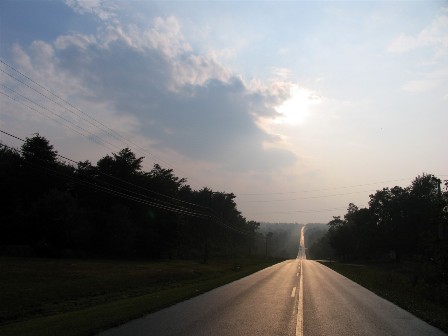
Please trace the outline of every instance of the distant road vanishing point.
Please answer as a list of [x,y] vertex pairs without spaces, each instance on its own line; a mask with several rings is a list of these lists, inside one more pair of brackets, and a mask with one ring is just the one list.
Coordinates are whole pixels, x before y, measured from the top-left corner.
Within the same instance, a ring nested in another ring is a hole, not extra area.
[[394,336],[441,336],[446,334],[391,303],[317,262],[306,260],[303,229],[302,228],[299,251],[297,259],[282,262],[244,278],[168,308],[101,333],[98,336],[154,336],[177,335],[198,336],[202,335],[227,336],[256,335],[315,336],[345,336],[349,335]]

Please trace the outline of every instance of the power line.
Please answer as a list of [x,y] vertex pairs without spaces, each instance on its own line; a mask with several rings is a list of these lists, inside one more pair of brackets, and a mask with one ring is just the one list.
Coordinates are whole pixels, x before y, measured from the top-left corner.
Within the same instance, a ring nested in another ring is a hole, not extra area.
[[[105,140],[99,136],[83,128],[74,122],[65,118],[61,115],[51,110],[47,107],[42,106],[29,98],[10,88],[2,84],[0,84],[2,86],[25,99],[45,110],[58,117],[64,120],[70,124],[80,129],[94,137],[100,140],[100,142],[96,142],[101,144],[101,142],[106,143],[118,149],[119,147]],[[112,135],[106,131],[106,132],[102,129],[88,120],[77,114],[71,110],[57,102],[51,98],[32,87],[26,83],[22,81],[16,77],[0,69],[0,71],[4,73],[15,80],[29,88],[43,97],[49,100],[53,103],[65,110],[75,115],[88,123],[92,126],[107,134]],[[43,86],[30,79],[32,82],[41,87]],[[44,88],[45,90],[54,95],[52,92]],[[64,101],[63,99],[56,95],[60,99]],[[110,147],[104,146],[110,149]],[[23,74],[19,72],[21,74],[24,76]],[[25,77],[29,79],[29,77]]]
[[[103,144],[107,144],[116,148],[119,149],[119,147],[107,141],[106,141],[93,133],[87,130],[70,120],[65,118],[62,116],[54,112],[34,101],[14,90],[6,86],[7,85],[0,84],[0,86],[1,86],[14,93],[24,99],[34,104],[40,108],[47,111],[63,120],[77,128],[83,131],[93,137],[99,140],[101,142],[96,142],[98,143],[103,142]],[[88,139],[90,139],[87,135],[77,132],[77,133],[82,135]],[[16,100],[9,96],[7,97],[9,97],[14,100]],[[28,105],[24,104],[25,106],[29,107]],[[108,149],[112,149],[109,146]],[[22,102],[18,100],[17,100],[15,101]]]
[[[323,191],[343,189],[353,188],[357,187],[374,185],[393,182],[402,181],[410,181],[416,177],[410,177],[408,178],[404,178],[381,181],[370,183],[354,185],[344,186],[330,188],[314,189],[310,190],[290,191],[280,192],[276,192],[268,193],[270,192],[256,193],[234,193],[238,196],[255,196],[276,195],[297,194],[302,193],[306,193]],[[444,177],[448,177],[448,174],[433,174],[436,176]],[[257,200],[253,201],[248,202],[265,202],[262,200],[258,201]],[[334,196],[345,195],[345,194],[338,194]],[[369,191],[360,191],[363,192],[371,192]],[[285,199],[288,200],[296,200],[294,199]],[[357,191],[352,193],[358,193]],[[277,201],[283,201],[282,199]],[[320,195],[316,197],[321,197]],[[299,199],[304,199],[303,197]],[[349,194],[351,193],[346,193]],[[334,195],[329,195],[332,196]],[[309,197],[312,198],[314,197]]]
[[[147,196],[125,189],[124,190],[128,192],[128,194],[81,179],[78,177],[70,176],[48,167],[43,166],[35,163],[25,162],[27,164],[36,168],[42,169],[53,175],[64,177],[64,178],[86,186],[102,192],[104,192],[132,201],[159,208],[163,210],[169,211],[189,216],[195,217],[210,218],[214,223],[243,235],[250,236],[254,235],[249,231],[247,231],[225,223],[222,219],[214,215],[190,209],[165,202],[167,204],[162,204],[157,202],[130,195],[129,192],[145,197]],[[0,132],[19,140],[24,141],[25,140],[7,132],[0,130]],[[8,148],[17,152],[21,152],[17,149],[0,143],[1,146]],[[56,154],[58,156],[75,163],[75,161],[62,155]],[[191,203],[189,204],[201,207],[213,211],[209,208]],[[104,181],[100,181],[103,182],[116,188],[118,185],[112,185]],[[114,177],[109,175],[105,174],[109,177]],[[182,200],[175,199],[182,202]],[[119,179],[124,182],[126,181]],[[119,186],[117,187],[123,189]],[[167,195],[159,194],[165,196]]]
[[[172,169],[176,168],[168,162],[158,157],[137,144],[122,136],[117,132],[112,129],[100,121],[91,116],[87,113],[76,107],[66,100],[37,82],[30,77],[21,72],[14,67],[4,61],[0,59],[0,63],[1,63],[10,69],[19,74],[51,95],[55,97],[66,104],[71,107],[71,109],[64,106],[49,97],[45,94],[27,84],[23,81],[3,70],[1,68],[0,71],[22,84],[28,87],[35,92],[51,101],[55,104],[61,107],[71,113],[79,117],[101,131],[130,147],[136,147],[140,151],[145,153],[152,157],[156,162],[161,162]],[[73,109],[85,116],[90,120],[85,119],[73,110]],[[183,170],[177,169],[179,171]]]
[[303,200],[312,199],[323,198],[341,196],[356,194],[377,191],[375,190],[364,190],[362,191],[361,191],[346,193],[335,194],[323,195],[307,197],[302,197],[287,199],[264,200],[250,200],[244,201],[247,203],[261,203],[280,202],[298,200]]
[[[125,183],[132,185],[138,188],[143,189],[152,193],[184,203],[192,205],[197,207],[206,208],[206,207],[174,198],[170,196],[159,193],[152,190],[135,185],[129,182],[110,175],[105,174],[100,172],[102,174]],[[41,114],[41,112],[21,101],[16,99],[1,91],[0,93],[3,94],[9,98],[16,101],[37,112]],[[64,120],[70,123],[84,131],[89,133],[93,136],[100,139],[104,143],[98,143],[107,147],[102,139],[90,132],[77,125],[72,123],[71,121],[61,117]],[[32,101],[26,97],[4,85],[0,84],[2,86],[16,93],[26,99],[32,102],[38,106],[54,114],[53,112],[42,106]],[[69,128],[90,140],[92,139],[74,129],[69,127]],[[72,162],[79,163],[75,161],[64,157],[65,159]],[[113,146],[113,144],[106,142],[107,143]],[[53,120],[57,122],[59,120]],[[56,115],[60,117],[57,113]],[[62,125],[67,126],[62,123]],[[6,132],[2,132],[6,134]],[[20,139],[23,141],[25,140]]]
[[244,230],[244,231],[238,228],[232,226],[226,225],[223,221],[219,221],[215,219],[214,222],[218,224],[219,225],[241,234],[244,235],[251,237],[255,236],[254,235],[254,232],[252,232]]
[[[164,197],[180,202],[190,205],[202,208],[214,212],[211,208],[188,202],[166,195],[162,194],[146,188],[137,185],[111,175],[100,172],[99,173],[107,177],[112,178],[118,181],[123,182],[129,185],[155,194]],[[282,214],[305,213],[312,213],[325,212],[339,210],[344,210],[347,208],[344,207],[340,208],[319,209],[301,210],[284,211],[262,212],[257,214]],[[373,190],[367,190],[363,191],[350,193],[337,194],[316,196],[312,197],[302,198],[300,199],[309,199],[325,197],[338,196],[366,192],[370,192]],[[126,191],[140,196],[147,197],[147,196],[124,188],[120,186],[114,185],[102,180],[103,183],[117,187]],[[24,141],[25,140],[7,132],[0,130],[0,132],[19,140]],[[62,158],[73,163],[77,164],[78,162],[64,156],[58,154],[56,155]],[[181,209],[188,210],[192,210],[187,208],[176,206]],[[274,201],[286,201],[284,200],[271,200]],[[268,201],[258,201],[261,202],[270,202]],[[168,203],[168,205],[175,206],[172,204]],[[214,217],[219,218],[215,214]],[[289,200],[295,200],[294,198]],[[444,175],[438,175],[441,176],[446,176]]]
[[[127,181],[108,174],[101,172],[97,172],[105,176],[138,188],[155,194],[164,197],[180,202],[190,205],[202,208],[208,211],[214,212],[212,208],[203,206],[197,204],[184,201],[180,199],[159,193],[147,188],[145,188]],[[345,207],[340,208],[315,209],[303,210],[281,211],[262,212],[258,212],[258,214],[282,214],[305,213],[313,213],[326,212],[338,210],[345,210]],[[370,192],[372,190],[363,191],[351,193],[337,194],[316,196],[302,199],[310,199],[315,198],[337,196],[366,192]],[[125,191],[144,197],[148,197],[149,196],[126,189],[121,186],[114,185],[102,180],[100,181],[104,183],[124,190]],[[25,140],[10,133],[0,130],[0,132],[12,137],[21,141],[25,141]],[[56,155],[64,159],[73,163],[77,164],[78,162],[64,156],[58,154]],[[176,206],[184,210],[192,210],[187,208]],[[165,201],[169,206],[175,206],[169,203]],[[215,219],[219,218],[215,213]],[[272,200],[275,201],[285,201],[283,200]],[[163,202],[163,200],[157,200]]]
[[[192,216],[195,217],[210,217],[210,215],[208,214],[192,211],[194,210],[189,211],[181,209],[175,206],[176,205],[169,206],[137,197],[109,188],[93,183],[84,180],[77,177],[70,176],[48,167],[26,161],[24,163],[47,171],[48,172],[53,175],[60,176],[73,181],[90,187],[94,189],[108,193],[132,201],[163,209],[169,211]],[[19,153],[21,151],[17,149],[4,144],[0,144],[2,146]]]
[[[189,202],[167,195],[163,194],[147,188],[140,186],[125,180],[112,175],[110,175],[100,171],[96,171],[102,175],[124,183],[131,186],[147,191],[156,195],[160,196],[179,202],[197,207],[205,209],[209,211],[212,209],[204,206]],[[25,140],[0,129],[0,132],[17,139],[25,143]],[[79,164],[80,163],[67,157],[57,154],[55,155],[75,164]],[[147,197],[149,196],[145,195],[131,191],[120,186],[114,185],[112,186],[118,187],[124,190],[141,196]],[[113,185],[105,181],[100,181],[110,185]],[[179,208],[187,209],[183,207]]]
[[84,137],[90,141],[94,142],[103,146],[111,150],[114,150],[105,144],[101,142],[99,142],[93,138],[91,138],[75,129],[65,124],[59,120],[50,118],[49,116],[33,107],[21,101],[16,98],[11,96],[4,92],[0,91],[0,95],[1,94],[11,99],[38,113],[42,115],[67,128]]
[[9,133],[2,130],[0,130],[0,132],[5,134],[9,136],[22,141],[23,142],[25,142],[25,140]]
[[[375,185],[379,184],[400,181],[411,180],[414,178],[402,178],[400,179],[396,179],[384,181],[362,184],[346,186],[337,187],[329,188],[316,189],[306,190],[295,191],[277,192],[267,193],[269,192],[257,193],[236,193],[236,195],[241,196],[250,196],[271,195],[276,195],[293,194],[304,193],[315,192],[333,190],[344,189],[364,186]],[[448,175],[438,175],[441,176],[448,176]]]
[[[0,59],[0,63],[11,70],[6,71],[0,68],[0,71],[22,85],[28,88],[44,98],[47,104],[47,100],[79,118],[108,136],[113,138],[127,145],[133,145],[130,147],[135,147],[168,166],[172,166],[167,162],[157,157],[142,147],[127,139],[100,121],[70,103],[59,95],[53,92],[30,77],[15,68],[4,61]],[[83,128],[77,123],[67,119],[59,114],[14,90],[2,84],[0,84],[3,87],[44,110],[52,114],[86,133],[86,135],[56,119],[49,118],[70,129],[89,140],[102,145],[111,150],[111,148],[106,146],[107,142],[110,146],[118,147],[103,138]],[[350,188],[404,180],[410,180],[408,179],[400,179],[350,186],[344,186],[337,188],[332,188],[309,190],[282,192],[270,193],[237,193],[238,196],[277,195],[304,193]],[[309,199],[338,196],[366,192],[368,191],[361,191],[359,192],[345,193],[288,199],[266,200],[258,200],[246,201],[253,203],[284,202],[283,201],[302,199]],[[0,93],[13,100],[20,103],[34,111],[48,117],[48,116],[34,107],[28,105],[19,99],[0,91]],[[205,207],[173,198],[167,195],[159,194],[159,196],[170,198],[176,201],[206,209]],[[121,186],[115,186],[126,191],[142,196],[142,194],[127,190]],[[135,187],[142,188],[127,181],[121,180],[122,182]],[[31,83],[47,93],[44,93],[29,83]],[[12,71],[20,76],[14,75],[10,73]],[[143,188],[147,191],[153,193],[153,191]],[[108,175],[111,178],[116,179],[118,178]],[[438,175],[442,177],[448,175]]]
[[334,208],[320,209],[300,210],[284,211],[264,212],[258,212],[258,214],[284,214],[303,213],[312,213],[329,212],[339,210],[345,210],[348,208],[344,207],[340,207],[338,208]]

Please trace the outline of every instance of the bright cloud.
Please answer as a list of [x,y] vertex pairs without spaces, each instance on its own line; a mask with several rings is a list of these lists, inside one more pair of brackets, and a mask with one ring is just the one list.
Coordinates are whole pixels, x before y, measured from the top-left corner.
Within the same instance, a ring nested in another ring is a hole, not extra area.
[[435,19],[434,19],[429,26],[420,31],[420,33],[414,36],[410,35],[401,35],[394,40],[389,46],[388,51],[394,53],[403,53],[424,47],[434,47],[436,51],[436,56],[440,56],[445,55],[448,49],[448,15],[446,12]]
[[304,123],[310,112],[310,106],[313,105],[319,104],[321,100],[319,96],[313,93],[309,89],[301,88],[295,84],[291,85],[290,92],[290,98],[285,101],[280,105],[276,107],[276,111],[282,115],[274,121],[276,123],[293,125],[300,124]]
[[[0,1],[0,57],[6,62],[155,155],[170,163],[179,175],[204,181],[192,183],[196,187],[208,186],[238,193],[256,192],[267,201],[270,194],[329,189],[403,177],[414,177],[422,172],[446,174],[446,158],[442,155],[446,141],[448,77],[448,12],[439,1],[371,2],[359,1],[349,2],[291,1],[233,2],[149,1],[83,0],[37,1]],[[75,158],[96,160],[107,152],[120,150],[124,144],[104,135],[114,146],[109,147],[91,146],[87,139],[100,135],[100,131],[80,118],[35,93],[32,97],[37,103],[44,103],[56,113],[89,131],[85,137],[45,118],[50,112],[40,108],[42,115],[0,94],[0,122],[3,128],[19,136],[27,136],[37,131],[46,136],[62,154]],[[310,209],[343,208],[351,201],[360,206],[368,201],[368,193],[284,203],[261,203],[263,207],[238,199],[245,216],[255,219],[278,221],[325,221],[344,212],[319,212],[306,214],[297,211]],[[0,83],[5,94],[34,94],[28,89],[1,72]],[[150,166],[151,155],[141,154]]]

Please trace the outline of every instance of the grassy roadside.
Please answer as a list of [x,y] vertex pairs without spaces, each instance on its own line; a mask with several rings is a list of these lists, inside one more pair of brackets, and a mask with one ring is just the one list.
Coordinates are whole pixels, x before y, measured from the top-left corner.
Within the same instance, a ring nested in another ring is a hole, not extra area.
[[189,261],[148,262],[56,260],[8,258],[0,258],[0,335],[91,335],[97,332],[160,309],[233,281],[276,263],[279,260],[267,260],[263,258],[257,258],[225,260],[214,260],[206,264]]
[[423,282],[416,276],[417,272],[410,265],[372,264],[345,264],[344,263],[323,263],[323,264],[375,293],[380,296],[394,303],[432,325],[448,333],[448,306],[444,302],[442,292],[447,292],[447,284],[433,284],[429,285]]

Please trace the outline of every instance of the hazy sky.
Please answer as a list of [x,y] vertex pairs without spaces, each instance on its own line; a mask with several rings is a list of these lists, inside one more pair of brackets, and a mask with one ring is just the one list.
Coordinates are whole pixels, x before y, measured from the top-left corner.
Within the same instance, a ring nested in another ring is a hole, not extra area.
[[[448,178],[448,1],[442,1],[179,1],[85,1],[1,0],[0,5],[0,56],[2,60],[71,104],[72,112],[61,107],[65,104],[46,91],[50,100],[30,89],[37,85],[0,62],[0,128],[23,138],[37,132],[48,138],[60,154],[76,160],[96,160],[127,145],[108,132],[101,131],[97,126],[105,125],[131,141],[137,155],[146,157],[144,169],[150,170],[154,162],[175,170],[176,175],[187,178],[193,188],[209,187],[216,190],[236,193],[238,206],[248,220],[283,222],[327,222],[335,215],[343,215],[349,203],[365,206],[371,193],[382,187],[407,186],[418,174],[431,173]],[[20,142],[1,134],[0,141],[18,147]]]

